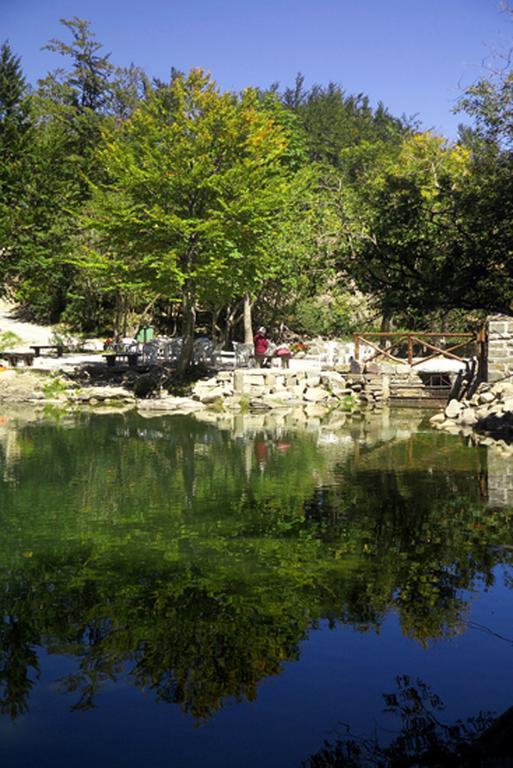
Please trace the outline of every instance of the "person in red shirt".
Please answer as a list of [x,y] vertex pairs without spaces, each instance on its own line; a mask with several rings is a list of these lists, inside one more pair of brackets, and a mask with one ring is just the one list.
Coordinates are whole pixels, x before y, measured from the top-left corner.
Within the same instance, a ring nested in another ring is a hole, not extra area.
[[255,359],[258,367],[263,367],[266,361],[266,354],[269,347],[269,341],[266,337],[266,330],[264,327],[260,327],[257,331],[253,339],[254,343],[254,349]]

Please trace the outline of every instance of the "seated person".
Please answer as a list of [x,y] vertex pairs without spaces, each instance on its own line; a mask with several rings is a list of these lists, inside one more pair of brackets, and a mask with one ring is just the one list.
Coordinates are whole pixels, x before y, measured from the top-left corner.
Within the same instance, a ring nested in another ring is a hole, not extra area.
[[282,368],[289,368],[289,362],[292,355],[290,348],[285,344],[281,344],[276,350],[275,354],[281,361]]
[[256,363],[258,367],[263,367],[268,363],[267,352],[269,348],[269,341],[266,336],[266,331],[265,327],[260,327],[257,331],[254,337],[254,351]]

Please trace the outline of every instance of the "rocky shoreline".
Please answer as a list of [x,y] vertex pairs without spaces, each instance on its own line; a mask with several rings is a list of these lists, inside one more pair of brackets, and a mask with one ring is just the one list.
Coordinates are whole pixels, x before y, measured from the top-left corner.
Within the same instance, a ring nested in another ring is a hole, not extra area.
[[[0,373],[0,404],[24,403],[41,406],[52,406],[72,411],[85,407],[122,410],[135,409],[146,417],[214,411],[218,413],[259,412],[289,409],[301,409],[306,417],[321,418],[333,412],[338,412],[349,418],[360,419],[366,411],[379,410],[387,402],[387,393],[383,391],[383,378],[344,371],[314,371],[260,370],[222,371],[170,392],[160,384],[141,395],[148,383],[146,374],[135,380],[103,381],[96,383],[78,378],[63,371],[49,372],[9,369]],[[434,415],[430,420],[432,427],[454,434],[461,434],[478,444],[495,445],[507,455],[513,455],[513,382],[510,378],[501,382],[481,384],[475,394],[468,400],[451,400],[443,411]]]
[[460,433],[470,437],[474,442],[485,445],[498,444],[507,455],[513,454],[513,383],[510,378],[494,383],[482,383],[472,397],[461,401],[455,400],[450,401],[443,412],[438,413],[431,417],[430,422],[433,427],[455,434]]
[[259,411],[297,407],[304,408],[308,416],[321,416],[333,410],[340,410],[357,418],[363,408],[381,408],[383,394],[379,385],[359,375],[343,375],[335,371],[320,372],[308,371],[265,371],[253,370],[249,372],[222,371],[179,390],[180,394],[173,393],[158,385],[141,394],[148,383],[146,373],[135,381],[107,381],[96,383],[81,380],[62,370],[50,373],[23,369],[2,370],[0,377],[0,403],[25,403],[35,405],[49,405],[70,409],[86,406],[117,408],[136,408],[145,415],[160,415],[164,413],[189,413],[202,410],[215,410],[220,412]]

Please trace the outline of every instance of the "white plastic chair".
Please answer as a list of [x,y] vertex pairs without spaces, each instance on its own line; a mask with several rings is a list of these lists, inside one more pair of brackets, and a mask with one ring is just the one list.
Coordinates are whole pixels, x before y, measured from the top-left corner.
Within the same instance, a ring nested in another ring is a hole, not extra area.
[[234,368],[241,367],[250,367],[254,362],[254,344],[249,344],[237,342],[232,342],[234,350]]

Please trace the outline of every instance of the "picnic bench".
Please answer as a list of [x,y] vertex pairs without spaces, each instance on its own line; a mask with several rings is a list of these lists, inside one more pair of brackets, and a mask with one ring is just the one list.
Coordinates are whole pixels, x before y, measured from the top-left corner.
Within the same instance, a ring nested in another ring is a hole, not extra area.
[[34,353],[20,352],[1,352],[0,355],[1,358],[6,360],[13,367],[17,367],[18,363],[22,360],[28,368],[33,365]]
[[57,357],[62,357],[65,349],[64,345],[58,344],[52,345],[51,343],[46,345],[31,345],[30,347],[34,352],[34,357],[39,357],[41,354],[41,350],[49,349],[50,350],[56,350]]
[[121,359],[126,359],[129,367],[136,367],[141,356],[141,353],[137,352],[112,352],[103,354],[103,356],[105,359],[108,367],[115,367],[117,361]]

